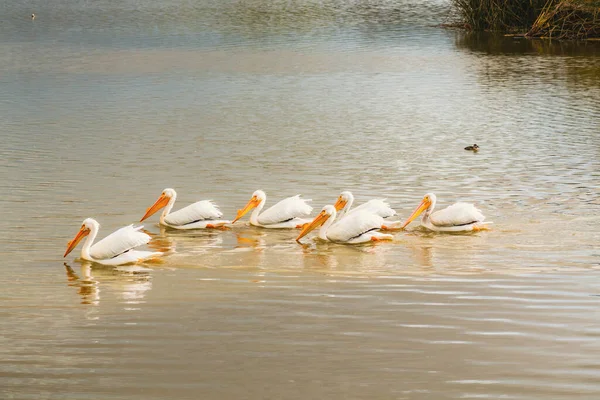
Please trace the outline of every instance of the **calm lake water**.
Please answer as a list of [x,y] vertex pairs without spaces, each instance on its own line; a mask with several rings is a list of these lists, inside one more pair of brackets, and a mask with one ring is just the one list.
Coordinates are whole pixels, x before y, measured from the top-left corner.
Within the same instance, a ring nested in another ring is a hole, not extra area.
[[[463,33],[434,26],[448,20],[448,2],[395,0],[241,1],[29,0],[0,3],[0,186],[2,190],[0,231],[0,399],[442,399],[597,399],[600,394],[600,43],[553,43]],[[201,199],[214,199],[231,219],[257,189],[266,190],[268,203],[302,192],[317,208],[333,203],[341,190],[352,190],[359,202],[374,197],[386,198],[404,219],[428,191],[436,192],[441,207],[458,200],[473,202],[494,222],[492,231],[466,235],[429,234],[412,225],[391,243],[357,246],[293,242],[297,232],[267,232],[242,224],[224,232],[172,232],[159,229],[156,216],[145,223],[154,248],[174,251],[159,265],[111,268],[77,262],[79,248],[64,260],[61,255],[86,216],[101,222],[100,237],[138,220],[166,186],[179,190],[176,208]],[[462,149],[475,142],[482,147],[476,155]]]

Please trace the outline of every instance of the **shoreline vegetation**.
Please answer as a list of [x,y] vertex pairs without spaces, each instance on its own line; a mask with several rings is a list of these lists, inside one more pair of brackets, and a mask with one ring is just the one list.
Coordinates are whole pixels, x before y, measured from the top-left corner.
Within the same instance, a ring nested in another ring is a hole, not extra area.
[[462,28],[473,31],[488,31],[501,32],[511,36],[565,40],[600,40],[600,0],[450,0],[458,16],[457,22],[442,25],[446,27]]

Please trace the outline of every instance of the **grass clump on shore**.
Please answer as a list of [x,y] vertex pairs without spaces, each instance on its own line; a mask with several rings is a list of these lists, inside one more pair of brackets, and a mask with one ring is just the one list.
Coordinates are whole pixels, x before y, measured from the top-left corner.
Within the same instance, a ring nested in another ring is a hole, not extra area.
[[517,33],[522,33],[532,37],[548,37],[560,39],[583,39],[600,37],[600,0],[450,0],[458,13],[461,21],[458,25],[470,30],[479,31],[491,31]]
[[600,4],[592,2],[576,2],[564,0],[554,4],[548,4],[542,11],[527,34],[527,36],[536,37],[543,37],[561,39],[581,39],[600,38]]
[[[510,32],[527,29],[534,23],[542,11],[546,7],[549,0],[451,0],[454,6],[458,12],[462,21],[467,29],[478,31],[495,31]],[[558,2],[555,0],[550,0],[550,2]]]

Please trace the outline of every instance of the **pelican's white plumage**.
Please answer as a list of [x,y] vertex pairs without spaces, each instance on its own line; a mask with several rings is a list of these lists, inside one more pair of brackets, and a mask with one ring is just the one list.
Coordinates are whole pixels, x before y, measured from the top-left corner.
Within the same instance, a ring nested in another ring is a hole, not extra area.
[[162,193],[158,200],[149,208],[141,220],[142,221],[149,217],[162,208],[164,208],[159,220],[160,224],[171,228],[183,230],[195,229],[214,228],[230,223],[230,221],[221,219],[223,215],[216,204],[209,200],[198,201],[179,210],[171,212],[177,197],[175,189],[167,188]]
[[485,220],[485,216],[473,204],[461,202],[454,203],[448,207],[431,213],[429,220],[433,226],[443,227],[460,226],[477,222],[482,222]]
[[232,221],[234,223],[245,215],[251,209],[255,208],[251,215],[250,224],[256,226],[267,228],[296,228],[310,221],[304,217],[309,216],[312,211],[313,207],[308,204],[312,199],[304,199],[297,195],[282,200],[261,213],[266,201],[266,194],[261,190],[257,190],[244,208],[238,211],[237,217]]
[[215,204],[210,200],[202,200],[204,201],[199,201],[174,212],[169,213],[165,216],[164,221],[167,224],[171,226],[182,226],[201,220],[216,220],[221,219],[223,215],[216,204]]
[[397,215],[396,211],[392,209],[385,199],[372,199],[350,210],[349,213],[360,211],[364,211],[375,214],[383,218],[388,218]]
[[384,223],[383,217],[364,210],[360,210],[351,213],[336,221],[337,212],[335,207],[331,205],[324,206],[321,212],[310,224],[306,225],[298,237],[298,241],[311,231],[320,226],[319,235],[320,239],[336,242],[352,244],[363,243],[371,241],[388,240],[393,239],[393,236],[388,234],[382,234],[379,230]]
[[[351,213],[344,218],[340,219],[334,223],[327,229],[325,234],[327,239],[336,242],[349,242],[361,238],[358,242],[369,241],[373,239],[370,236],[384,224],[383,218],[379,216],[363,210],[364,211],[359,210]],[[362,238],[361,236],[367,236]],[[334,216],[331,217],[333,220]]]
[[82,247],[81,254],[82,259],[108,265],[119,265],[139,262],[162,256],[163,252],[155,252],[134,250],[134,248],[148,243],[152,237],[140,231],[143,227],[135,227],[131,225],[121,228],[107,236],[98,242],[92,245],[99,231],[100,224],[92,218],[87,218],[83,222],[79,232],[69,244],[64,256],[69,254],[83,237],[88,236]]
[[282,200],[259,214],[257,219],[258,225],[263,226],[276,224],[292,219],[310,215],[312,211],[313,207],[308,204],[309,199],[302,199],[299,194]]
[[89,254],[94,259],[100,260],[105,259],[110,259],[131,249],[146,244],[150,241],[151,237],[145,233],[139,231],[143,228],[143,226],[135,227],[130,225],[117,230],[91,246]]
[[354,201],[354,195],[349,191],[343,191],[339,196],[334,206],[339,213],[340,211],[339,219],[351,213],[359,211],[364,211],[378,215],[383,218],[387,218],[397,215],[396,211],[392,209],[385,199],[372,199],[354,208],[351,208]]
[[444,209],[433,212],[436,204],[436,196],[432,193],[427,193],[420,204],[402,226],[404,228],[424,211],[422,219],[421,225],[429,230],[443,232],[456,232],[473,231],[485,229],[485,225],[492,222],[484,222],[485,216],[473,204],[461,202],[458,202]]

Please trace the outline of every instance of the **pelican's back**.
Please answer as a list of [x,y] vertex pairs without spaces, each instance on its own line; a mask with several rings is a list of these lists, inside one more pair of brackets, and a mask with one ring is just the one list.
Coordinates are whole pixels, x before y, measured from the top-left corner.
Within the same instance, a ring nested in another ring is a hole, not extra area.
[[262,225],[267,225],[274,224],[300,217],[308,217],[312,211],[313,207],[306,203],[311,201],[311,199],[301,199],[299,194],[282,200],[266,210],[259,215],[258,222]]
[[372,199],[361,205],[355,208],[350,210],[349,214],[359,211],[364,211],[381,216],[383,218],[387,218],[396,215],[396,213],[385,200],[379,199]]
[[148,243],[152,237],[140,231],[144,226],[135,227],[134,229],[133,224],[125,227],[121,228],[107,236],[92,246],[90,250],[90,255],[97,260],[105,260],[110,259],[138,246]]
[[469,224],[475,222],[482,222],[485,220],[485,216],[473,204],[461,202],[458,202],[444,209],[432,213],[430,217],[432,223],[437,226],[457,226]]
[[353,212],[340,220],[335,222],[327,231],[327,238],[333,241],[345,242],[362,234],[369,231],[378,229],[383,225],[384,221],[382,217],[364,210]]
[[216,220],[222,217],[223,215],[216,204],[209,200],[202,200],[204,201],[199,201],[167,215],[164,220],[168,225],[180,226],[188,224],[193,222],[205,220]]

